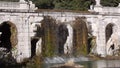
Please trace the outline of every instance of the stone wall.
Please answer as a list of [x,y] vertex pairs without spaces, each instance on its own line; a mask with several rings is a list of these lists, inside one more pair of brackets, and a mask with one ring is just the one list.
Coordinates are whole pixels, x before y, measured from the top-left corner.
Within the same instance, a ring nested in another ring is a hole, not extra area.
[[34,10],[38,9],[34,6],[36,5],[31,2],[33,1],[29,1],[29,3],[25,1],[16,2],[12,2],[0,1],[0,11],[9,11],[14,12],[12,11],[17,12],[29,12],[27,11],[32,12],[34,12]]
[[119,36],[120,32],[119,34],[120,30],[120,23],[119,25],[120,18],[118,13],[118,15],[114,15],[113,13],[113,15],[109,14],[106,15],[102,14],[87,14],[89,13],[84,14],[80,13],[64,12],[49,12],[33,13],[18,13],[4,12],[0,12],[0,23],[4,22],[5,21],[9,21],[16,25],[18,32],[18,36],[17,34],[18,39],[18,43],[16,47],[17,49],[17,53],[16,57],[18,61],[19,62],[23,60],[23,58],[27,58],[31,56],[31,45],[30,41],[32,36],[33,38],[34,34],[33,30],[34,25],[32,24],[36,24],[42,20],[43,20],[43,16],[50,16],[55,19],[57,20],[55,21],[66,22],[68,24],[72,24],[72,21],[76,20],[75,19],[75,17],[83,17],[83,16],[87,18],[86,23],[90,22],[91,23],[90,25],[92,28],[92,34],[97,37],[97,41],[96,39],[97,45],[97,54],[99,54],[103,56],[107,55],[106,54],[106,43],[105,39],[106,41],[105,34],[105,29],[107,25],[107,24],[111,23],[115,24],[115,29],[114,27],[115,33],[116,31]]

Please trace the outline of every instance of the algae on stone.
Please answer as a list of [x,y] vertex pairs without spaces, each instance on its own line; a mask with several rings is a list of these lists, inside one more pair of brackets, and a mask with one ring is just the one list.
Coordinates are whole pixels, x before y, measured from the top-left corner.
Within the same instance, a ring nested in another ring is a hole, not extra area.
[[55,21],[52,17],[48,16],[45,16],[43,20],[41,22],[41,28],[43,33],[42,34],[42,41],[43,39],[42,46],[42,55],[45,57],[50,57],[55,55],[56,39],[56,19]]
[[86,18],[82,17],[76,17],[76,18],[73,25],[74,33],[73,38],[73,42],[74,46],[73,44],[74,51],[73,49],[75,55],[86,55],[87,53],[87,43],[88,33],[86,23],[84,20]]

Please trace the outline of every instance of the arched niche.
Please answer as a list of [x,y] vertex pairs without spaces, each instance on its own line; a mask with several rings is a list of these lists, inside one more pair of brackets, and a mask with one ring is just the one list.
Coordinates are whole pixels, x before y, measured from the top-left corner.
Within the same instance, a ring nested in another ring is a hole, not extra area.
[[111,36],[113,32],[113,28],[114,24],[110,23],[106,26],[105,31],[106,42],[107,42]]
[[0,33],[1,31],[0,40],[0,47],[4,47],[8,49],[9,50],[10,50],[17,45],[18,41],[17,36],[17,28],[15,24],[9,21],[4,21],[4,22],[0,24]]

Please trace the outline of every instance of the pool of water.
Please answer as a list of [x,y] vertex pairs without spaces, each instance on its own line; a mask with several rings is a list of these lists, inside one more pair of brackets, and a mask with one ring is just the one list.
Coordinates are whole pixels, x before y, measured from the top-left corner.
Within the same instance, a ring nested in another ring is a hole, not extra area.
[[[81,65],[82,65],[86,68],[120,68],[120,60],[99,60],[95,61],[84,61],[74,62]],[[42,63],[42,68],[49,68],[54,65],[62,64],[64,63],[44,63],[43,65]]]
[[77,63],[85,66],[85,68],[120,68],[120,60],[99,60],[97,61],[85,61],[79,62]]

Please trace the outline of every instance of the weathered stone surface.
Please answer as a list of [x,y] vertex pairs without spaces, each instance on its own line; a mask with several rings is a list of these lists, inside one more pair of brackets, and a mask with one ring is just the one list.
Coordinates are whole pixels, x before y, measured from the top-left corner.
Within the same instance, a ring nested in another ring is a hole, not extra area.
[[[31,55],[31,39],[35,33],[32,29],[31,26],[32,24],[36,24],[37,22],[41,22],[44,18],[45,16],[49,16],[54,19],[57,24],[60,23],[69,24],[73,25],[73,21],[77,20],[74,18],[79,17],[83,17],[83,15],[86,19],[86,25],[89,21],[91,24],[89,24],[91,27],[91,34],[94,36],[96,36],[96,45],[97,43],[96,51],[98,55],[104,56],[108,55],[106,53],[106,36],[105,32],[106,27],[109,23],[114,24],[112,30],[113,28],[113,32],[116,32],[118,34],[118,38],[120,38],[120,11],[120,7],[104,7],[98,6],[94,7],[94,12],[84,13],[65,12],[51,12],[47,11],[43,12],[33,12],[35,13],[29,12],[24,12],[23,9],[21,9],[25,7],[26,7],[26,3],[22,5],[22,8],[20,8],[19,8],[22,12],[17,11],[15,12],[12,11],[8,12],[1,11],[0,14],[0,24],[6,21],[10,21],[11,22],[16,26],[17,32],[16,34],[18,43],[16,45],[16,42],[14,43],[16,46],[17,50],[17,56],[16,58],[18,62],[22,61],[25,58],[29,58]],[[11,8],[15,9],[19,6],[20,3],[14,3],[16,4],[12,4],[12,6],[14,5],[16,6]],[[0,2],[1,5],[4,4],[4,6],[0,8],[1,9],[3,9],[5,5],[5,4],[9,4],[11,3],[4,2]],[[49,27],[54,31],[55,29],[56,28]],[[5,7],[5,9],[10,9],[9,7]],[[49,25],[50,22],[51,21],[47,21]],[[80,38],[77,42],[79,43],[79,40],[81,40]],[[54,34],[54,33],[51,32],[51,34]],[[81,33],[77,33],[78,35]],[[83,43],[85,42],[84,40]],[[81,27],[80,29],[82,29]],[[49,35],[51,36],[53,35]],[[28,10],[28,7],[27,8]],[[79,25],[78,26],[79,28]],[[79,29],[78,30],[79,32]]]
[[88,31],[87,26],[85,20],[84,22],[85,18],[83,17],[76,17],[76,18],[73,25],[73,51],[75,52],[72,52],[76,55],[84,55],[88,54],[87,51],[88,53],[87,48],[87,43],[88,35]]
[[30,1],[29,0],[29,4],[28,6],[28,2],[24,1],[26,0],[21,0],[18,2],[8,2],[0,1],[0,11],[12,11],[17,12],[15,11],[20,12],[26,12],[30,11],[35,12],[33,11],[38,8],[35,8],[35,5]]

